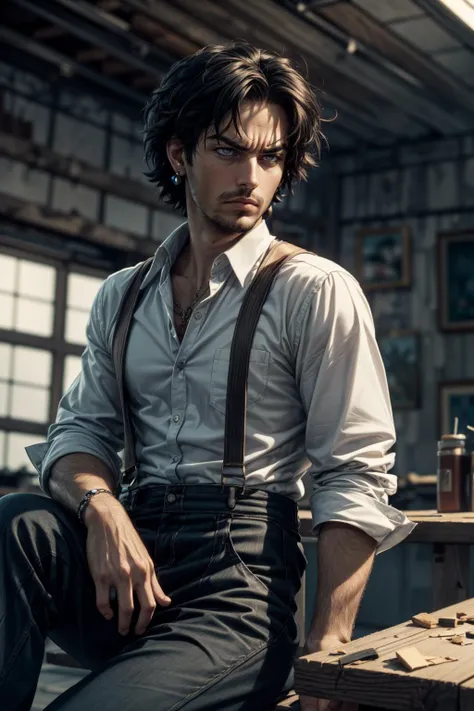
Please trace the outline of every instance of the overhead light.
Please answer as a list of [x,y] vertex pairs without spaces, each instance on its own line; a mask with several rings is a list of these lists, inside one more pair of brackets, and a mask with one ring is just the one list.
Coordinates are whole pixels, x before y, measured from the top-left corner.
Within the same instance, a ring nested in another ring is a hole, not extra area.
[[346,50],[348,54],[355,54],[358,49],[358,46],[356,41],[354,38],[350,38],[347,45]]
[[467,25],[470,29],[474,30],[474,4],[473,0],[439,0],[447,9]]

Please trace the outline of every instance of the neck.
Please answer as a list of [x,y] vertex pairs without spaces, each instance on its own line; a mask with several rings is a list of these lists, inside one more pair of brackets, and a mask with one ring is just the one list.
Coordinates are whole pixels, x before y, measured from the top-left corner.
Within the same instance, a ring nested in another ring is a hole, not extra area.
[[201,212],[191,208],[188,212],[189,243],[183,252],[183,261],[180,271],[186,271],[188,275],[192,275],[198,289],[209,280],[212,266],[215,259],[241,239],[245,233],[230,233],[219,230],[217,226],[208,220]]

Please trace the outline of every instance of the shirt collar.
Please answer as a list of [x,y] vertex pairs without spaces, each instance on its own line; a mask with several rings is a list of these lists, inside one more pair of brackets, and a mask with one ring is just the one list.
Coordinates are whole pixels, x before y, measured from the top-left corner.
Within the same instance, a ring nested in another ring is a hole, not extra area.
[[[246,234],[236,243],[224,253],[242,288],[248,276],[252,269],[274,239],[269,230],[264,220],[259,225]],[[187,221],[176,228],[157,249],[151,266],[140,288],[144,289],[168,261],[169,269],[177,258],[188,238],[188,230]]]

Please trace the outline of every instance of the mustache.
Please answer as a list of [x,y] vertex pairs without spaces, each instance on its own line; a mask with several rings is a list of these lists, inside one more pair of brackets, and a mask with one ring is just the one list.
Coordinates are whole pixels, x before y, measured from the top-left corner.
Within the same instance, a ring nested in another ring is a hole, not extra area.
[[259,207],[261,207],[264,201],[260,197],[253,195],[251,190],[243,190],[245,191],[240,190],[240,191],[229,193],[225,193],[220,196],[220,201],[224,202],[231,200],[235,200],[243,198],[251,199],[258,203]]

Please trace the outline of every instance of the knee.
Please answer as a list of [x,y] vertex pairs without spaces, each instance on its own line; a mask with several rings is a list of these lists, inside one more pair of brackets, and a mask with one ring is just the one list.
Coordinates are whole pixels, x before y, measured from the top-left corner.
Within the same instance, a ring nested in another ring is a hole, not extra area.
[[0,498],[0,533],[10,532],[20,521],[33,520],[39,516],[43,517],[48,512],[52,513],[54,502],[44,495],[32,493],[11,493]]

